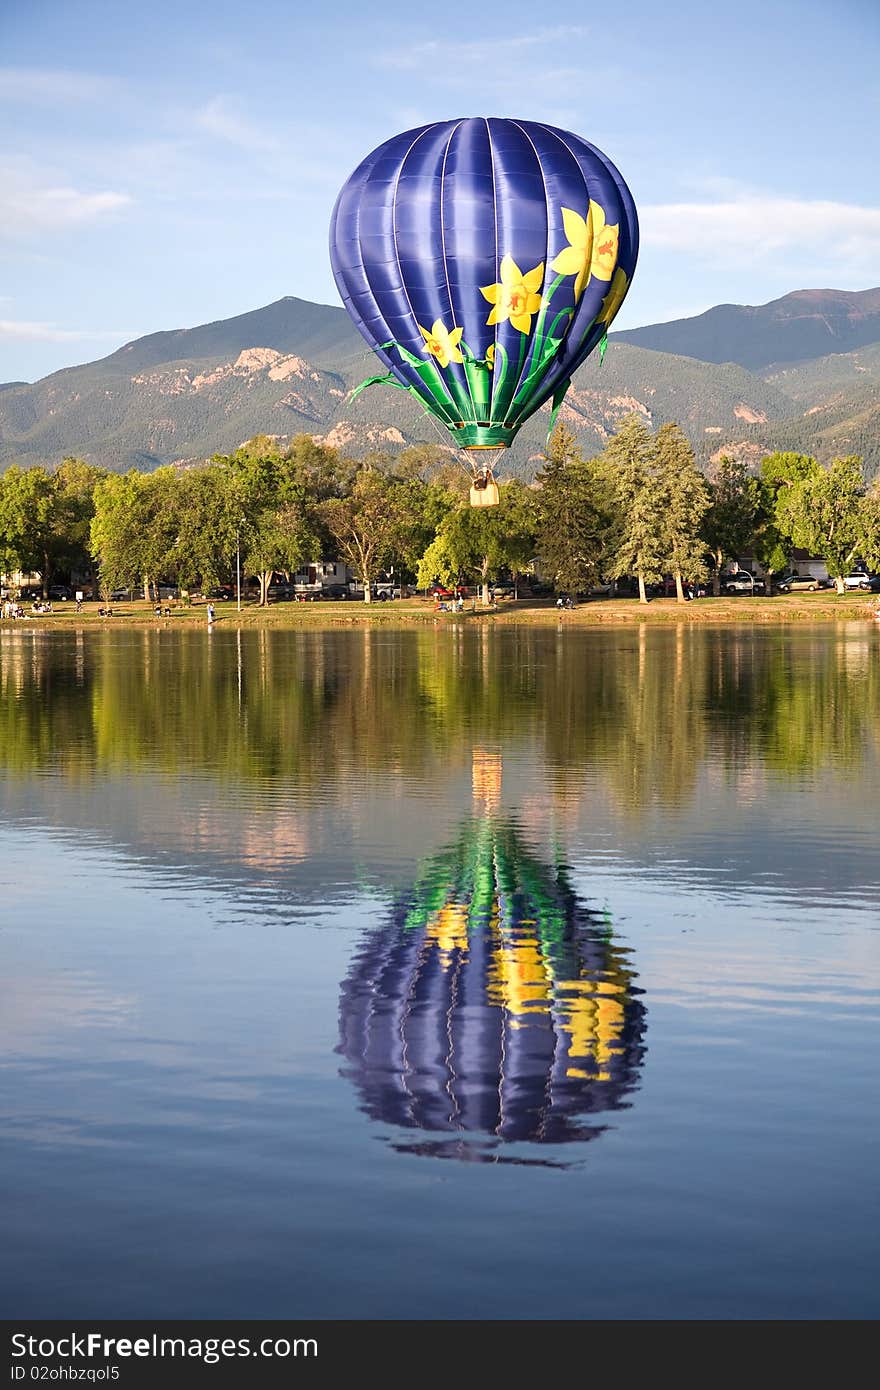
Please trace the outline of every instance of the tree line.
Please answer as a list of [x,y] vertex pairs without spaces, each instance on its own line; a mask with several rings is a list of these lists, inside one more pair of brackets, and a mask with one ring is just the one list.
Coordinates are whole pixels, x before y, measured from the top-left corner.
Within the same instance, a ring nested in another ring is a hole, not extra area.
[[0,569],[40,573],[45,591],[55,575],[96,571],[102,591],[141,587],[149,599],[160,581],[208,589],[234,580],[239,556],[243,575],[257,578],[260,604],[267,604],[272,578],[333,557],[351,567],[369,603],[375,580],[393,566],[395,575],[426,588],[432,581],[477,583],[487,603],[492,581],[537,569],[558,591],[581,593],[601,582],[632,578],[644,603],[651,586],[671,576],[681,603],[688,585],[711,582],[717,594],[724,565],[744,554],[753,554],[770,577],[786,568],[793,546],[822,558],[842,591],[842,576],[858,561],[880,569],[880,497],[866,486],[860,458],[850,455],[823,465],[809,455],[777,451],[765,457],[755,477],[741,460],[722,458],[708,479],[700,472],[686,435],[673,423],[652,432],[640,415],[626,418],[598,456],[586,460],[566,425],[555,429],[533,487],[514,480],[503,483],[497,508],[473,509],[468,505],[469,475],[439,446],[415,446],[395,455],[373,451],[354,459],[304,434],[283,447],[269,436],[257,436],[233,452],[192,467],[163,466],[151,473],[113,473],[71,457],[54,469],[10,467],[0,480]]

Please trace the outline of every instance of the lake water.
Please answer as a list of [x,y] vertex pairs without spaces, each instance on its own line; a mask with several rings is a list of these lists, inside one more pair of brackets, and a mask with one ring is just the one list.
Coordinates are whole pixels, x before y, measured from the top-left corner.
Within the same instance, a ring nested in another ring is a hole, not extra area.
[[874,1317],[878,1310],[878,1014],[880,1010],[880,636],[868,622],[810,628],[495,629],[462,623],[416,630],[236,631],[122,630],[80,634],[17,627],[0,635],[0,1132],[3,1216],[0,1303],[7,1317],[361,1317],[365,1318]]

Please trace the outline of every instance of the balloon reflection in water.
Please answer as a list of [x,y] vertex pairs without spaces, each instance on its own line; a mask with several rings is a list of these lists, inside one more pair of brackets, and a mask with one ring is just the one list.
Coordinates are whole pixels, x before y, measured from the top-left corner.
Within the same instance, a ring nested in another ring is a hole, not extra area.
[[638,1081],[644,1050],[645,1013],[624,948],[615,941],[608,918],[591,912],[575,897],[563,865],[546,866],[526,845],[514,820],[489,815],[467,826],[455,847],[429,860],[409,899],[395,907],[390,922],[368,937],[341,989],[339,1050],[347,1062],[342,1072],[357,1086],[363,1111],[377,1121],[432,1133],[423,1141],[392,1141],[404,1151],[491,1161],[548,1162],[503,1152],[504,1145],[520,1142],[552,1145],[591,1139],[605,1129],[583,1118],[625,1106]]

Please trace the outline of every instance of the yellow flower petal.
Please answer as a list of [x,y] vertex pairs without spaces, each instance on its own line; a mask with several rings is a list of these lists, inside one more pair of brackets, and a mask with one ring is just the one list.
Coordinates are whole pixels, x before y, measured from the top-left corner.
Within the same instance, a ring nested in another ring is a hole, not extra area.
[[[587,221],[574,210],[563,207],[562,212],[565,234],[572,247],[582,251],[586,250],[590,237],[590,229]],[[590,202],[590,208],[599,206]],[[604,223],[604,212],[601,217]],[[559,272],[565,274],[570,272]]]
[[626,273],[621,267],[617,267],[609,289],[602,303],[601,312],[597,317],[597,323],[610,324],[617,312],[625,296],[628,286],[628,279]]
[[437,318],[434,322],[430,333],[419,325],[420,331],[426,339],[426,353],[434,357],[440,367],[446,368],[451,361],[462,363],[463,359],[457,344],[462,335],[462,328],[454,328],[449,332],[441,320]]
[[611,279],[615,268],[618,254],[619,236],[619,228],[618,224],[604,226],[599,234],[594,238],[590,271],[596,278],[607,281]]
[[588,220],[591,224],[593,240],[605,226],[606,222],[604,209],[598,203],[591,199],[589,205]]
[[570,246],[563,249],[552,262],[550,268],[557,273],[565,276],[581,272],[586,264],[586,251]]
[[498,283],[485,287],[481,287],[481,292],[487,301],[493,304],[497,302],[499,287]]
[[517,315],[511,315],[509,321],[514,329],[525,334],[529,333],[531,325],[531,316],[528,312]]
[[487,349],[485,357],[486,362],[489,364],[490,368],[494,368],[494,363],[496,348],[495,343],[491,343]]
[[505,254],[501,262],[500,271],[500,278],[501,284],[507,287],[511,287],[521,282],[523,278],[521,271],[516,263],[509,254]]
[[542,262],[532,270],[526,273],[522,278],[522,282],[528,291],[536,291],[540,289],[544,275],[544,263]]
[[526,311],[529,314],[533,314],[539,311],[541,304],[541,295],[536,293],[529,293],[527,300]]
[[503,316],[499,317],[499,309],[496,304],[492,309],[486,322],[487,326],[492,326],[503,320]]

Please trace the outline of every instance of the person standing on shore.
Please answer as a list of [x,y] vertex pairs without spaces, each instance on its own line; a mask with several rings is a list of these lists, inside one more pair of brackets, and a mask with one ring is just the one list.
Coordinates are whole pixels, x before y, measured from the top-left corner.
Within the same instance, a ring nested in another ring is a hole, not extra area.
[[213,626],[215,615],[215,609],[213,603],[209,602],[207,606],[207,618],[209,627]]

